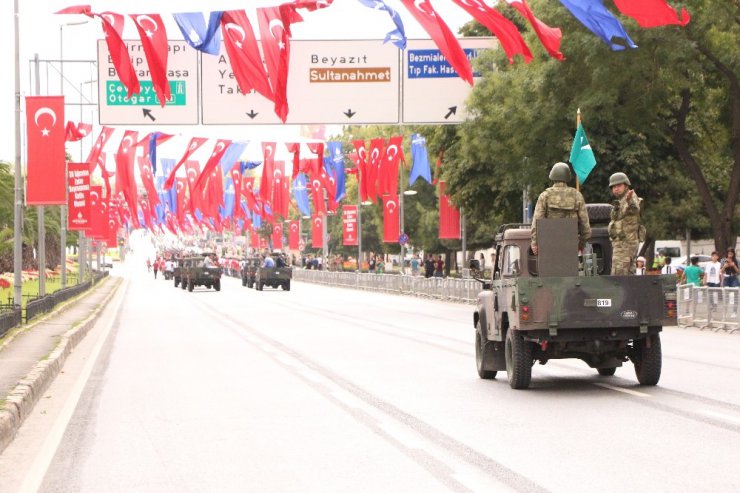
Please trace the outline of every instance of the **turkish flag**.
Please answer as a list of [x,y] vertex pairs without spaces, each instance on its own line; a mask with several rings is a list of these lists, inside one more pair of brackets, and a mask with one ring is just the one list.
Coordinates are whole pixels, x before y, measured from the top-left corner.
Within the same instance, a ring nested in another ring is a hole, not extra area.
[[223,207],[224,203],[223,177],[221,167],[218,167],[211,170],[210,176],[208,180],[205,196],[205,201],[204,205],[208,216],[220,222],[220,216],[219,207]]
[[399,164],[400,161],[405,161],[402,147],[403,143],[403,136],[395,136],[390,138],[384,154],[380,169],[379,184],[378,194],[387,194],[394,196],[398,194]]
[[257,13],[262,47],[268,75],[272,90],[275,113],[285,123],[289,110],[287,96],[287,90],[290,49],[290,20],[285,18],[279,6],[258,8]]
[[105,212],[102,204],[104,199],[102,192],[102,186],[98,185],[91,185],[89,193],[90,199],[89,205],[90,209],[90,220],[89,237],[96,239],[103,239],[106,235],[108,223],[108,215],[103,213],[108,211],[106,207]]
[[168,46],[167,35],[164,24],[159,14],[134,14],[130,16],[134,21],[142,43],[152,81],[152,85],[159,100],[160,106],[163,108],[171,97],[171,92],[167,76]]
[[64,111],[64,96],[52,96],[36,97],[26,97],[27,133],[27,180],[26,201],[27,205],[66,205],[67,174],[66,169]]
[[232,140],[219,139],[214,147],[212,153],[202,171],[195,184],[196,188],[203,189],[205,180],[209,177],[214,169],[219,166],[220,161],[224,154],[231,144]]
[[171,189],[175,181],[175,174],[179,167],[186,162],[192,154],[204,144],[208,139],[195,137],[191,139],[185,153],[172,169],[170,173],[165,182],[164,188],[167,190]]
[[283,248],[283,238],[282,240],[283,228],[282,223],[276,221],[273,225],[272,242],[272,248],[279,250]]
[[119,225],[117,219],[118,215],[118,211],[114,207],[112,199],[108,201],[108,226],[107,231],[108,235],[105,240],[109,248],[111,248],[117,245],[117,236]]
[[272,193],[274,169],[274,162],[276,147],[276,142],[263,142],[262,145],[264,159],[261,179],[260,184],[259,194],[263,201],[271,201],[272,197]]
[[454,0],[452,1],[465,10],[480,23],[491,31],[499,41],[511,64],[513,62],[514,55],[523,55],[526,64],[530,62],[532,58],[532,54],[518,30],[515,24],[505,17],[495,9],[489,6],[482,0]]
[[253,29],[244,10],[233,10],[224,12],[221,18],[221,27],[225,46],[233,72],[240,90],[246,95],[253,89],[272,102],[274,97],[262,59]]
[[377,198],[379,194],[378,185],[380,171],[380,167],[385,158],[385,147],[386,143],[384,138],[371,139],[371,144],[369,154],[369,160],[365,169],[365,186],[368,199],[374,202]]
[[255,177],[242,177],[242,193],[244,196],[247,204],[247,208],[250,213],[254,213],[261,214],[261,209],[256,199],[254,192],[254,185]]
[[[473,84],[473,73],[468,58],[452,32],[447,25],[437,13],[432,6],[429,0],[400,0],[431,37],[441,52],[460,77],[472,86]],[[468,0],[477,2],[481,0]]]
[[314,215],[312,218],[312,248],[323,248],[323,223],[326,216],[318,215]]
[[324,198],[324,189],[320,173],[319,175],[312,175],[310,178],[310,188],[314,204],[314,212],[319,215],[325,215],[327,210],[326,209],[326,204]]
[[241,169],[240,163],[236,163],[229,172],[229,174],[232,179],[233,184],[234,188],[234,204],[233,215],[235,219],[243,217],[244,213],[241,207],[242,184],[242,180]]
[[690,15],[686,9],[682,7],[680,20],[674,8],[669,5],[665,0],[614,0],[615,4],[621,13],[636,20],[639,26],[645,28],[657,27],[671,24],[684,26],[688,24],[690,20]]
[[508,4],[520,12],[520,14],[528,20],[543,46],[552,57],[561,61],[565,59],[564,55],[559,51],[562,37],[562,31],[558,28],[552,28],[537,18],[532,11],[526,0],[506,0]]
[[343,222],[343,246],[358,246],[358,230],[357,226],[358,212],[358,207],[355,205],[345,205],[342,210]]
[[76,142],[89,135],[92,130],[92,124],[81,123],[77,124],[69,120],[66,125],[65,132],[65,140],[68,142]]
[[152,171],[152,167],[147,154],[142,157],[138,157],[137,159],[141,180],[147,193],[147,197],[151,210],[155,210],[156,206],[160,204],[160,199],[155,186]]
[[289,247],[291,250],[295,250],[299,249],[300,237],[300,222],[297,220],[293,220],[289,222]]
[[153,233],[153,229],[152,216],[151,209],[149,208],[149,204],[145,199],[141,198],[139,201],[139,205],[141,209],[144,218],[145,224]]
[[188,204],[186,192],[187,188],[187,178],[177,178],[176,181],[177,207],[177,216],[178,222],[182,225],[188,208]]
[[289,208],[289,180],[285,175],[285,165],[284,161],[275,161],[273,168],[273,178],[272,182],[273,188],[272,201],[273,213],[284,218],[288,218]]
[[100,153],[97,157],[97,162],[91,165],[91,177],[94,172],[97,166],[101,169],[101,174],[104,181],[106,192],[106,196],[112,196],[112,190],[111,186],[110,181],[111,176],[115,176],[115,172],[111,172],[107,170],[106,165],[106,153]]
[[400,218],[399,199],[398,195],[393,196],[387,195],[383,195],[383,242],[388,243],[398,243],[400,235]]
[[317,160],[309,160],[312,167],[310,170],[310,172],[318,174],[322,168],[324,151],[325,146],[324,142],[317,142],[313,143],[308,143],[307,145],[310,151],[317,155]]
[[126,44],[123,40],[124,24],[125,16],[112,12],[104,12],[99,14],[93,14],[102,20],[106,43],[112,61],[120,81],[127,88],[127,97],[130,99],[132,95],[141,93],[141,87]]
[[68,195],[68,230],[87,231],[91,228],[90,221],[90,167],[88,163],[68,163],[67,167],[69,192]]
[[449,198],[445,193],[445,181],[439,181],[439,192],[440,196],[439,205],[439,239],[461,239],[460,215],[458,209],[449,203]]
[[201,197],[198,195],[196,186],[195,186],[197,179],[200,174],[200,166],[197,160],[189,160],[185,162],[187,180],[190,197],[189,202],[190,206],[189,210],[191,214],[194,214],[195,210],[200,208],[200,201]]
[[287,151],[293,154],[292,180],[294,180],[297,176],[301,170],[300,167],[300,143],[286,143]]
[[124,198],[132,212],[132,220],[135,228],[139,228],[138,216],[135,212],[137,209],[138,196],[133,167],[136,150],[135,144],[137,141],[138,132],[126,130],[123,138],[115,155],[116,167],[116,181],[115,194],[123,193]]
[[366,201],[368,199],[366,182],[368,162],[367,164],[368,154],[366,145],[364,140],[356,140],[353,141],[356,151],[356,164],[358,171],[358,182],[360,198],[362,202]]
[[102,153],[106,145],[114,131],[114,129],[109,127],[104,126],[101,131],[85,162],[89,163],[93,166],[90,173],[94,173],[96,166],[101,165],[101,169],[105,169],[105,162],[104,158],[101,164],[99,157]]

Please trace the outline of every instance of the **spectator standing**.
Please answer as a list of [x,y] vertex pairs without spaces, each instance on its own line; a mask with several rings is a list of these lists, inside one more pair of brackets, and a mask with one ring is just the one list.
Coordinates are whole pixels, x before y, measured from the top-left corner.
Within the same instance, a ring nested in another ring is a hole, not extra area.
[[678,274],[678,269],[677,269],[671,265],[672,261],[670,257],[666,257],[668,258],[665,258],[665,263],[663,267],[661,269],[661,274],[667,275],[670,274]]
[[442,255],[438,255],[436,261],[434,261],[434,277],[440,278],[444,277],[444,267],[445,263],[441,256]]
[[711,287],[720,287],[722,283],[722,275],[721,270],[722,266],[719,260],[719,256],[718,252],[714,251],[711,255],[711,261],[706,264],[705,271],[705,282],[706,286]]
[[412,276],[418,276],[420,267],[420,259],[418,255],[419,254],[415,254],[410,261],[411,271]]
[[479,258],[479,263],[481,272],[485,270],[485,257],[483,253],[480,253]]
[[159,258],[156,258],[153,264],[154,277],[156,280],[158,272],[160,263]]
[[430,278],[433,276],[435,268],[432,254],[428,254],[428,255],[424,263],[425,273],[425,278]]
[[375,255],[371,255],[368,265],[370,274],[371,273],[375,273],[376,269],[376,259]]
[[738,275],[740,272],[740,266],[738,266],[734,248],[728,248],[727,251],[726,257],[721,269],[722,277],[722,287],[740,287],[740,284],[738,280]]
[[698,257],[693,257],[690,259],[691,265],[684,269],[684,275],[686,280],[686,284],[692,284],[696,286],[701,286],[701,279],[704,274],[702,270],[698,264],[699,260]]
[[635,275],[646,275],[646,269],[645,265],[646,259],[641,256],[636,259],[636,268]]

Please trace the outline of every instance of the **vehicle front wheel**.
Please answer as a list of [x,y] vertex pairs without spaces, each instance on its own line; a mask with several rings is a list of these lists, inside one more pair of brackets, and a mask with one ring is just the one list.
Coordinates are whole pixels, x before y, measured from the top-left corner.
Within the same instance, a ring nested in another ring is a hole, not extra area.
[[476,366],[478,375],[482,379],[494,379],[497,375],[497,371],[488,370],[485,368],[489,367],[493,360],[491,353],[493,350],[493,344],[482,338],[480,323],[478,323],[476,332],[475,345]]
[[290,291],[291,287],[290,285],[290,281],[286,281],[282,286],[282,289],[285,291]]
[[242,277],[242,287],[247,286],[247,279],[244,277]]
[[507,377],[511,388],[516,389],[525,389],[529,387],[531,380],[531,375],[533,360],[531,343],[525,340],[513,330],[507,330],[505,346],[505,356],[507,372]]
[[179,281],[176,277],[174,280],[174,286],[176,289],[179,285]]
[[260,282],[259,281],[256,285],[256,289],[259,291],[262,291],[264,287],[264,283]]
[[215,280],[213,286],[213,287],[216,291],[220,291],[221,287],[221,285],[220,280]]
[[616,371],[616,367],[610,367],[606,368],[598,368],[597,370],[600,376],[612,376],[614,375]]
[[190,293],[191,292],[194,290],[194,284],[192,280],[190,280],[188,282],[187,289]]
[[[662,366],[662,354],[661,343],[659,334],[654,334],[647,339],[635,341],[635,348],[637,352],[636,359],[634,362],[635,371],[638,382],[642,385],[657,385],[660,378]],[[650,347],[646,346],[649,339]]]

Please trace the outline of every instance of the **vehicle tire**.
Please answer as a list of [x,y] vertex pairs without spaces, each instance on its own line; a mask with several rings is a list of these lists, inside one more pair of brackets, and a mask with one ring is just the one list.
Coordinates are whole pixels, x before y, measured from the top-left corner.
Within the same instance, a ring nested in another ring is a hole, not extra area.
[[594,204],[587,204],[587,213],[590,223],[595,224],[605,224],[610,222],[611,218],[612,204],[596,203]]
[[174,286],[176,289],[179,285],[179,281],[176,277],[174,280]]
[[188,282],[187,289],[190,293],[191,292],[194,290],[194,284],[192,280],[190,280]]
[[505,354],[507,373],[509,384],[512,389],[525,389],[529,387],[531,380],[531,374],[533,361],[532,356],[532,345],[527,341],[510,329],[507,333],[505,347]]
[[250,289],[254,287],[254,281],[249,281],[247,284]]
[[243,277],[242,278],[242,287],[247,286],[247,279]]
[[290,291],[291,288],[290,281],[286,281],[282,286],[283,290],[286,291]]
[[181,279],[180,285],[181,287],[181,289],[185,290],[187,287],[187,280],[185,279]]
[[616,367],[610,367],[606,368],[598,368],[597,370],[600,376],[612,376],[614,375],[616,371]]
[[482,379],[494,379],[497,375],[497,371],[485,370],[487,364],[492,358],[491,353],[493,350],[493,345],[488,341],[483,339],[479,322],[476,329],[475,347],[476,365],[478,375]]
[[662,352],[660,338],[660,334],[655,334],[650,336],[651,348],[646,348],[645,340],[635,341],[635,348],[637,351],[637,359],[634,363],[636,376],[640,384],[653,386],[657,384],[660,378],[662,366]]
[[211,289],[212,285],[210,284],[206,284],[204,285],[206,289]]
[[264,287],[264,283],[260,282],[259,281],[256,285],[256,289],[259,291],[262,291]]
[[220,291],[221,289],[221,285],[220,280],[215,280],[213,286],[213,287],[216,291]]

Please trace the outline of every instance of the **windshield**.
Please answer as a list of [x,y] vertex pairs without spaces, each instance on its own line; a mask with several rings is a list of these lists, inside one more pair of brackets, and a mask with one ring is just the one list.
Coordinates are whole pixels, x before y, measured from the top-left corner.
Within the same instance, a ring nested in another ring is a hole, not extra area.
[[665,247],[661,249],[662,252],[665,257],[669,257],[676,258],[681,256],[681,249],[678,247]]

